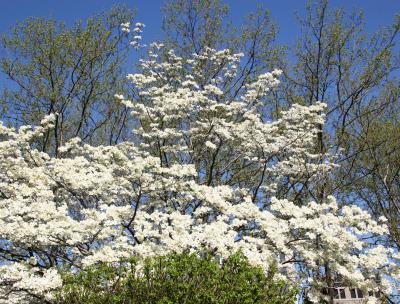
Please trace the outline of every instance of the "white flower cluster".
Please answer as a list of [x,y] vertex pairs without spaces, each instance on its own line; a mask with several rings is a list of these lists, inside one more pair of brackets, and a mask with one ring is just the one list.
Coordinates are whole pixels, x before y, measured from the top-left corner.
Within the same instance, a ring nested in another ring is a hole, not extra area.
[[137,49],[141,46],[140,42],[141,42],[142,37],[141,35],[145,26],[143,23],[139,23],[139,22],[135,24],[135,28],[133,30],[134,34],[133,39],[130,43],[130,45]]
[[[135,49],[139,49],[141,46],[140,41],[141,43],[142,37],[141,35],[145,26],[143,23],[137,22],[133,30],[133,38],[129,45],[133,46]],[[131,33],[131,29],[130,26],[131,26],[130,22],[125,22],[120,24],[121,30],[123,33],[127,34]]]
[[[318,300],[325,285],[319,280],[327,263],[331,270],[355,286],[365,289],[393,287],[394,279],[385,280],[385,275],[399,276],[398,257],[388,249],[369,241],[373,237],[386,236],[386,227],[375,222],[370,215],[356,206],[339,207],[334,197],[328,197],[318,203],[306,200],[301,202],[278,198],[277,188],[284,180],[295,179],[300,181],[292,187],[300,187],[303,179],[309,184],[318,184],[333,167],[328,156],[315,154],[314,147],[320,124],[324,122],[324,103],[308,107],[297,105],[283,112],[280,119],[266,123],[258,109],[261,101],[278,82],[279,71],[262,75],[250,85],[235,89],[237,94],[230,93],[228,80],[236,77],[241,54],[206,49],[204,53],[185,61],[170,50],[161,62],[158,55],[163,49],[162,45],[152,44],[148,60],[142,61],[143,73],[129,76],[139,97],[137,101],[126,100],[123,95],[115,95],[116,99],[131,108],[140,125],[135,131],[139,145],[127,142],[112,146],[90,146],[75,138],[60,148],[58,158],[36,150],[33,141],[53,125],[54,117],[46,117],[38,128],[24,126],[17,130],[0,125],[0,266],[0,303],[30,303],[32,299],[45,299],[51,303],[52,291],[63,285],[57,269],[76,269],[102,261],[113,262],[133,255],[146,256],[162,255],[173,252],[209,250],[223,258],[240,249],[251,262],[267,269],[271,262],[276,261],[283,278],[300,283],[309,282],[311,296]],[[375,275],[382,276],[382,283],[371,279]]]
[[126,33],[130,33],[130,22],[123,22],[125,23],[121,23],[120,27],[121,25],[121,28],[122,32]]

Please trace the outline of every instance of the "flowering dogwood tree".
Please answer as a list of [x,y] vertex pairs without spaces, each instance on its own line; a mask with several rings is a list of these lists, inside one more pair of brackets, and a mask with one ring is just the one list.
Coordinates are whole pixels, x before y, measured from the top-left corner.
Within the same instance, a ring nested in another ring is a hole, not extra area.
[[[309,285],[309,297],[318,304],[328,283],[324,278],[329,270],[355,286],[389,292],[396,280],[385,280],[385,275],[399,276],[395,254],[369,240],[386,235],[386,227],[372,220],[370,215],[356,206],[339,207],[334,197],[326,197],[319,201],[310,199],[294,200],[294,190],[288,189],[284,198],[278,190],[287,179],[295,180],[293,188],[318,188],[333,168],[332,156],[315,154],[316,137],[324,120],[324,104],[320,103],[310,107],[295,105],[281,114],[278,120],[268,121],[262,110],[265,97],[278,83],[279,70],[261,75],[247,85],[241,85],[236,74],[241,54],[231,54],[229,50],[216,51],[210,48],[186,61],[159,44],[151,44],[147,60],[141,61],[142,73],[128,75],[134,87],[133,101],[116,94],[116,99],[130,108],[137,123],[134,142],[123,142],[114,146],[92,146],[82,143],[79,138],[73,139],[59,149],[57,157],[36,150],[34,141],[54,125],[55,116],[45,117],[39,127],[24,126],[18,129],[0,126],[0,303],[52,303],[52,293],[62,285],[59,270],[77,271],[100,261],[113,262],[135,255],[145,257],[177,252],[212,252],[222,260],[240,249],[252,264],[266,268],[275,261],[284,279]],[[376,274],[382,275],[381,283],[373,279]]]

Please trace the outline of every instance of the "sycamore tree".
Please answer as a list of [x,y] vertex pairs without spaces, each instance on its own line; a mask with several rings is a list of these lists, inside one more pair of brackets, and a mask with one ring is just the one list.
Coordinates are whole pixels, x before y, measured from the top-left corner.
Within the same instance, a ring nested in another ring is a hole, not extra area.
[[[276,196],[280,184],[293,179],[293,192],[304,185],[318,187],[332,172],[334,155],[316,153],[315,147],[324,117],[325,104],[319,103],[309,106],[294,105],[274,121],[267,121],[262,111],[266,96],[279,84],[279,70],[259,75],[255,80],[237,88],[234,95],[230,94],[240,63],[241,54],[207,48],[188,58],[183,58],[159,44],[149,46],[147,58],[140,61],[141,73],[127,75],[133,86],[133,100],[118,94],[114,97],[130,110],[135,121],[133,141],[110,146],[92,146],[77,137],[59,147],[57,156],[41,151],[35,143],[56,125],[57,114],[45,116],[38,127],[26,125],[16,129],[0,125],[0,303],[54,303],[54,294],[63,284],[61,273],[67,271],[77,272],[100,262],[117,262],[134,256],[143,258],[174,253],[211,253],[223,263],[233,252],[241,252],[252,265],[261,266],[267,273],[269,265],[276,264],[281,278],[307,287],[309,298],[317,304],[326,300],[326,288],[333,286],[325,278],[332,273],[354,286],[367,290],[375,289],[387,294],[395,287],[399,274],[397,254],[372,241],[387,236],[385,223],[373,220],[369,214],[356,206],[339,206],[334,197],[329,196],[318,202],[310,201],[297,205],[288,193],[287,199]],[[123,29],[129,32],[129,24],[122,24]]]

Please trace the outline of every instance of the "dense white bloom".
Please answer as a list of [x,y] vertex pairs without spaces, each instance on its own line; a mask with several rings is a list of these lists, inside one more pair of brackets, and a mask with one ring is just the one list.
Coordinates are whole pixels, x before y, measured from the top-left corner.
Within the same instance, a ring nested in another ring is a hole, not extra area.
[[[279,70],[263,74],[232,97],[225,86],[226,80],[235,78],[242,54],[233,54],[228,50],[219,51],[208,49],[188,60],[184,60],[171,51],[158,57],[163,48],[162,44],[152,44],[148,60],[141,61],[142,73],[128,75],[139,98],[131,102],[118,94],[114,97],[131,109],[140,126],[133,130],[139,144],[124,142],[114,146],[92,146],[82,143],[80,139],[73,139],[60,148],[58,158],[36,150],[34,143],[56,121],[54,116],[46,117],[38,127],[23,126],[17,130],[0,125],[0,303],[29,303],[32,296],[51,299],[51,292],[62,284],[56,269],[88,266],[100,261],[114,262],[132,255],[149,256],[173,252],[209,250],[223,258],[240,249],[251,262],[266,268],[273,260],[277,263],[283,277],[289,280],[310,284],[310,297],[318,301],[325,284],[314,279],[319,277],[328,263],[331,270],[359,288],[393,289],[394,280],[384,280],[385,275],[399,276],[398,256],[382,246],[369,242],[368,238],[386,235],[386,227],[375,222],[368,213],[356,206],[339,207],[334,197],[327,197],[319,202],[294,200],[295,196],[279,197],[278,188],[286,180],[295,180],[293,188],[309,185],[318,185],[332,169],[331,156],[315,154],[314,147],[320,126],[323,122],[325,105],[321,103],[308,107],[296,105],[283,112],[280,119],[267,123],[258,109],[267,95],[278,83]],[[374,275],[382,275],[382,286],[372,279]],[[125,23],[120,26],[129,30],[129,24]],[[212,77],[205,75],[205,66]],[[145,25],[135,24],[139,30]]]

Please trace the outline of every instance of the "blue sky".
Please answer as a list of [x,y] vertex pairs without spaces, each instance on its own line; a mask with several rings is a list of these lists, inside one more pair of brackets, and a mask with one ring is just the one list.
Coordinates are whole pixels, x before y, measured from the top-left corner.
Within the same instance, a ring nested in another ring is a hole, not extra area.
[[[69,23],[77,19],[82,19],[101,11],[110,8],[113,4],[120,3],[124,3],[133,8],[137,8],[138,12],[138,20],[146,24],[146,31],[147,39],[154,38],[159,38],[162,34],[160,30],[162,16],[160,10],[164,0],[60,0],[56,1],[52,0],[6,0],[1,2],[0,19],[0,33],[8,32],[12,28],[16,21],[20,21],[30,16],[41,17],[52,17],[56,19],[63,20]],[[297,29],[294,14],[296,12],[300,14],[304,13],[304,7],[307,0],[226,0],[225,2],[230,6],[234,20],[239,20],[248,13],[252,11],[256,8],[257,3],[261,3],[265,7],[271,10],[272,17],[278,24],[280,28],[280,40],[283,42],[292,43],[297,34]],[[396,12],[400,14],[400,0],[330,0],[330,7],[342,7],[346,10],[350,11],[354,8],[359,8],[363,9],[366,19],[367,31],[375,31],[381,25],[388,25],[392,21]]]
[[[28,17],[49,17],[65,21],[68,25],[79,19],[84,19],[89,16],[110,8],[113,4],[122,3],[137,9],[137,21],[147,24],[143,35],[144,41],[149,42],[162,37],[161,27],[162,19],[160,9],[163,4],[164,0],[45,0],[3,0],[0,12],[0,33],[8,33],[17,21],[21,21]],[[273,20],[278,24],[280,31],[278,37],[279,42],[287,44],[294,44],[299,33],[296,22],[295,13],[303,15],[306,0],[225,0],[230,7],[233,20],[239,22],[247,14],[254,10],[259,2],[266,8],[270,9]],[[342,7],[349,12],[356,8],[361,8],[364,12],[367,32],[374,32],[381,26],[387,26],[391,24],[396,13],[400,13],[400,0],[330,0],[330,7]],[[4,76],[0,74],[0,87],[4,86],[5,82]]]

